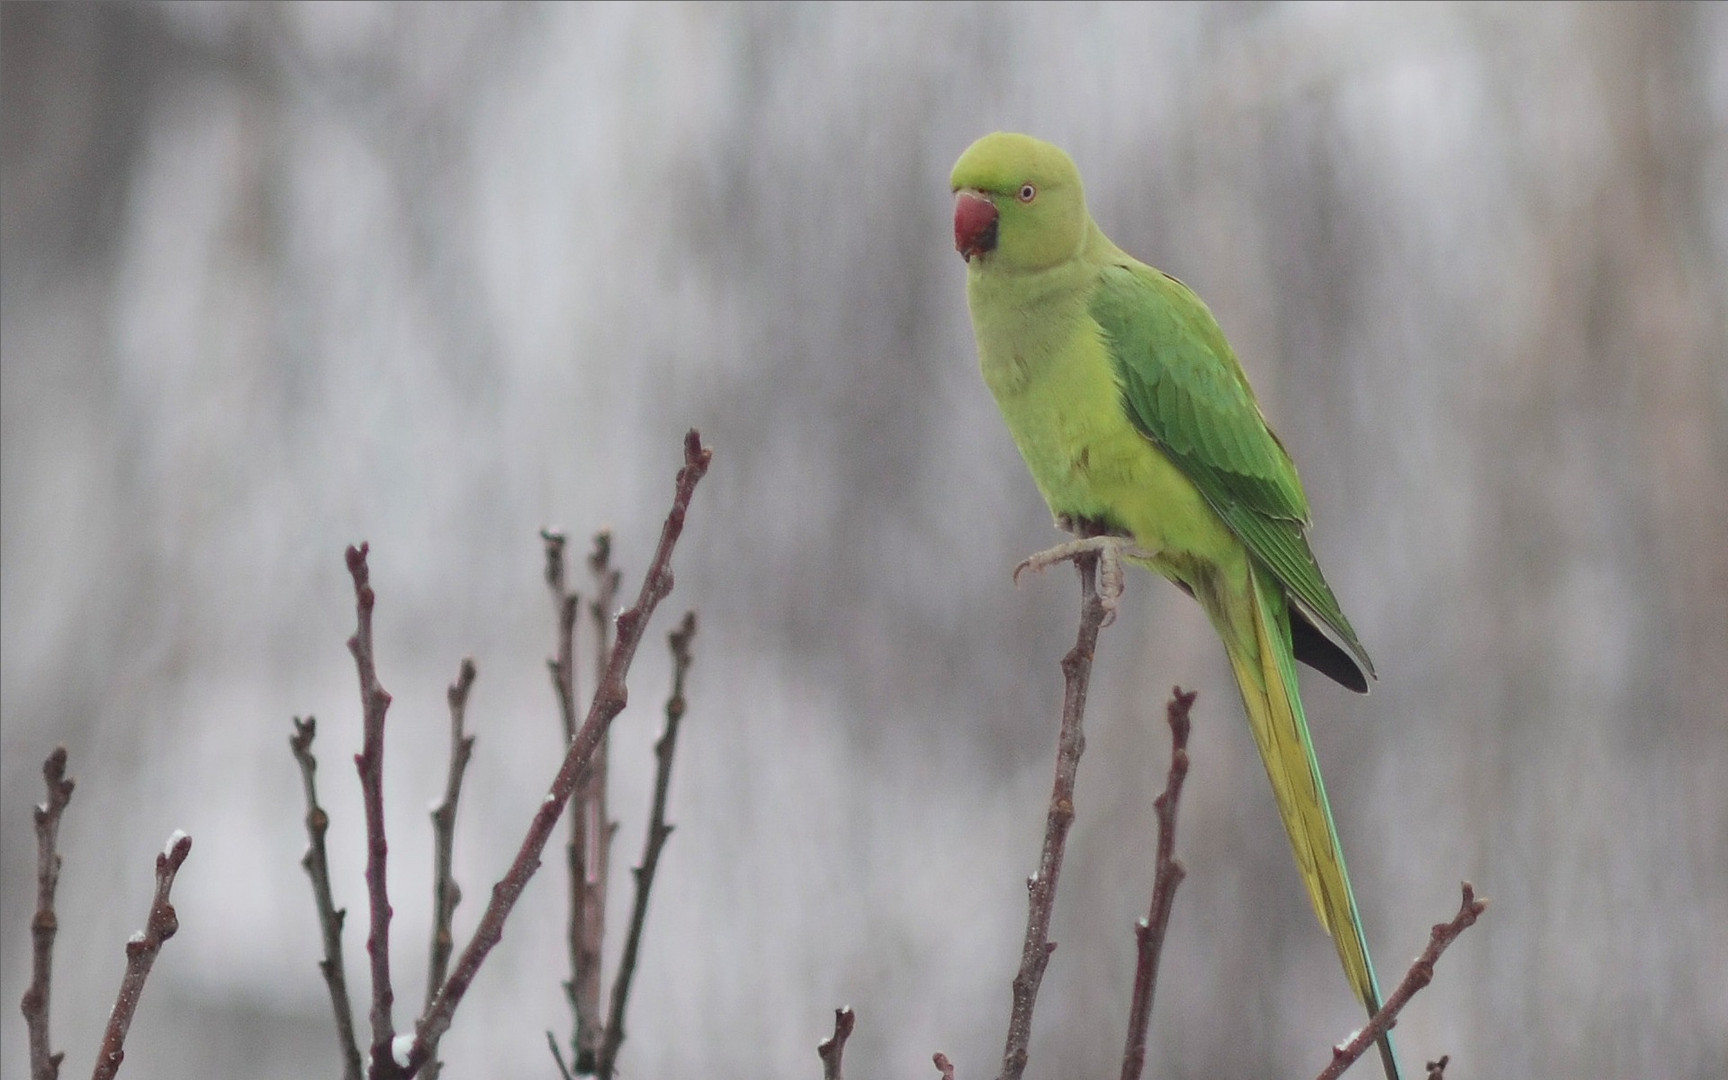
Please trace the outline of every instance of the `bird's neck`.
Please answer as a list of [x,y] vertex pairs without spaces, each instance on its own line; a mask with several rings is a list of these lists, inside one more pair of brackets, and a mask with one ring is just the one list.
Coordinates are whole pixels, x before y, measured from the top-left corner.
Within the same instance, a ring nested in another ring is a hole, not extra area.
[[1074,256],[1053,266],[1025,272],[977,261],[968,268],[968,293],[983,375],[999,398],[1038,373],[1080,330],[1101,267],[1124,256],[1089,219],[1086,234]]

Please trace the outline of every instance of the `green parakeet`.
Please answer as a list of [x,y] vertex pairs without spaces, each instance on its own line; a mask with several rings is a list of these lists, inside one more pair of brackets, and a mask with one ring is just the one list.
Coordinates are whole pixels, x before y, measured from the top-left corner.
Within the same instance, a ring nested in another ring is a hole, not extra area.
[[[1223,641],[1303,879],[1320,922],[1333,938],[1350,985],[1371,1015],[1382,1003],[1297,688],[1295,661],[1301,660],[1356,692],[1366,692],[1373,666],[1319,569],[1305,536],[1310,511],[1295,466],[1267,424],[1237,359],[1208,308],[1185,284],[1125,254],[1092,222],[1074,162],[1059,148],[1025,135],[996,132],[966,149],[951,173],[956,248],[967,259],[967,292],[983,375],[1037,486],[1059,521],[1096,538],[1063,545],[1021,564],[1042,567],[1087,547],[1100,551],[1100,592],[1122,559],[1148,566],[1198,599]],[[1400,1080],[1389,1037],[1379,1044],[1388,1080]]]

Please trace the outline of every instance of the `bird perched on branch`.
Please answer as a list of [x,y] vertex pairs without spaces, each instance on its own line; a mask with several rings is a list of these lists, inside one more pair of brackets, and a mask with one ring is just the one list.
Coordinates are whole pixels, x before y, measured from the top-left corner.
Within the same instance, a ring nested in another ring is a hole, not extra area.
[[[1349,983],[1372,1016],[1382,1003],[1298,691],[1294,662],[1300,660],[1354,691],[1366,692],[1374,667],[1317,565],[1306,538],[1310,510],[1294,465],[1263,416],[1246,376],[1210,311],[1186,284],[1125,254],[1106,237],[1088,213],[1079,172],[1065,151],[1026,135],[996,132],[966,149],[952,171],[955,246],[967,262],[967,293],[983,376],[1036,483],[1059,524],[1080,537],[1029,558],[1015,570],[1040,569],[1088,552],[1098,555],[1099,595],[1112,614],[1121,592],[1123,563],[1145,565],[1199,601],[1223,641],[1307,891],[1322,926],[1332,935]],[[1388,1080],[1401,1080],[1389,1035],[1379,1043]]]

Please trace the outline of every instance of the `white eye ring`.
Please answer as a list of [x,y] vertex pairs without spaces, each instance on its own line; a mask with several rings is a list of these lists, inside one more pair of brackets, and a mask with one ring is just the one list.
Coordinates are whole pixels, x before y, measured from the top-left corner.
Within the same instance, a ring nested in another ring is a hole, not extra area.
[[1037,197],[1037,187],[1029,182],[1022,185],[1017,194],[1019,201],[1023,203],[1030,203]]

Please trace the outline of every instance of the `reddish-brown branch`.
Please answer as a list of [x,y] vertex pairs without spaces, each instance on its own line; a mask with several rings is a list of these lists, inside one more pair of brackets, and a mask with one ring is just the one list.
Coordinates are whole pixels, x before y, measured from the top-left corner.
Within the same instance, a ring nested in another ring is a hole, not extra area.
[[[452,923],[454,910],[463,897],[453,874],[454,829],[465,771],[472,754],[474,737],[465,733],[465,712],[468,696],[477,673],[473,659],[465,658],[460,665],[458,677],[446,690],[451,719],[451,749],[444,798],[431,812],[435,845],[434,908],[426,998],[428,1007],[445,977],[453,947]],[[430,1080],[437,1080],[442,1064],[437,1057],[437,1045],[428,1046],[428,1059],[423,1074]]]
[[176,830],[156,859],[156,888],[144,931],[134,935],[126,944],[127,966],[116,1002],[110,1016],[93,1074],[93,1080],[112,1080],[124,1059],[124,1042],[147,978],[163,943],[174,935],[178,928],[177,914],[170,902],[171,888],[180,867],[189,853],[193,841],[185,834]]
[[1098,634],[1107,612],[1096,588],[1098,556],[1093,552],[1075,556],[1080,578],[1082,599],[1080,624],[1076,644],[1062,660],[1065,690],[1055,775],[1039,869],[1028,881],[1029,915],[1020,968],[1013,982],[1011,1014],[1000,1080],[1019,1080],[1027,1063],[1033,1013],[1041,980],[1055,946],[1048,937],[1067,832],[1073,820],[1076,768],[1084,748],[1083,716]]
[[1173,856],[1178,804],[1189,766],[1187,743],[1191,728],[1190,711],[1197,695],[1174,686],[1167,708],[1167,720],[1172,735],[1172,752],[1165,790],[1154,800],[1158,823],[1158,834],[1154,884],[1148,917],[1136,926],[1137,961],[1126,1048],[1121,1075],[1124,1080],[1138,1080],[1142,1071],[1160,958],[1176,890],[1185,876],[1185,867]]
[[938,1070],[942,1080],[955,1080],[955,1069],[950,1059],[943,1052],[936,1052],[933,1056],[933,1063]]
[[666,725],[655,745],[657,768],[650,816],[641,864],[634,869],[635,894],[630,923],[614,984],[595,1071],[599,1080],[611,1080],[624,1036],[624,1016],[644,930],[649,897],[660,856],[673,827],[666,822],[666,806],[679,726],[686,709],[685,679],[692,660],[690,645],[696,631],[696,616],[692,610],[668,637],[673,661],[672,691],[666,705]]
[[[1415,994],[1431,982],[1435,964],[1444,950],[1478,919],[1487,906],[1487,898],[1477,898],[1470,882],[1466,881],[1461,884],[1462,897],[1460,909],[1453,919],[1433,926],[1429,944],[1414,962],[1399,985],[1365,1026],[1344,1044],[1334,1047],[1332,1060],[1320,1074],[1318,1080],[1335,1080],[1390,1028],[1394,1025],[1399,1014]],[[1437,1070],[1443,1074],[1446,1062],[1445,1057],[1429,1066],[1430,1076]]]
[[818,1054],[823,1064],[823,1080],[842,1080],[844,1048],[855,1026],[855,1014],[850,1007],[836,1008],[833,1034],[818,1045]]
[[315,782],[316,760],[311,749],[316,730],[315,717],[297,718],[293,720],[295,732],[290,739],[291,748],[301,770],[307,806],[306,825],[310,844],[301,861],[311,880],[323,938],[324,958],[318,963],[331,995],[340,1051],[344,1065],[344,1080],[361,1080],[362,1069],[345,972],[341,940],[347,910],[335,908],[330,882],[326,844],[328,816],[317,800]]
[[673,503],[635,605],[617,617],[617,636],[605,672],[586,718],[569,747],[548,794],[533,819],[510,869],[493,888],[491,899],[472,938],[420,1023],[402,1071],[411,1076],[426,1061],[428,1041],[435,1041],[447,1030],[453,1015],[489,952],[501,940],[504,924],[526,884],[540,865],[539,858],[566,804],[606,729],[627,701],[626,676],[653,610],[672,589],[671,555],[684,525],[691,497],[708,468],[712,451],[702,446],[699,434],[692,429],[685,438],[685,462],[678,475]]
[[357,630],[347,643],[356,663],[363,710],[363,750],[355,759],[361,782],[367,839],[367,872],[370,930],[367,943],[372,979],[370,1074],[377,1079],[398,1075],[391,1051],[394,1032],[392,1014],[393,998],[389,954],[389,926],[393,914],[388,895],[386,871],[388,849],[383,808],[383,780],[384,724],[391,697],[377,681],[371,620],[376,596],[369,583],[368,544],[346,550],[347,565],[353,580],[357,610]]
[[59,822],[76,783],[66,776],[67,752],[63,745],[50,753],[42,765],[47,799],[33,809],[38,846],[37,907],[32,921],[33,969],[32,983],[22,998],[21,1009],[27,1024],[32,1080],[56,1080],[63,1053],[52,1052],[49,1025],[51,997],[52,952],[57,930],[55,895],[62,861],[56,847]]

